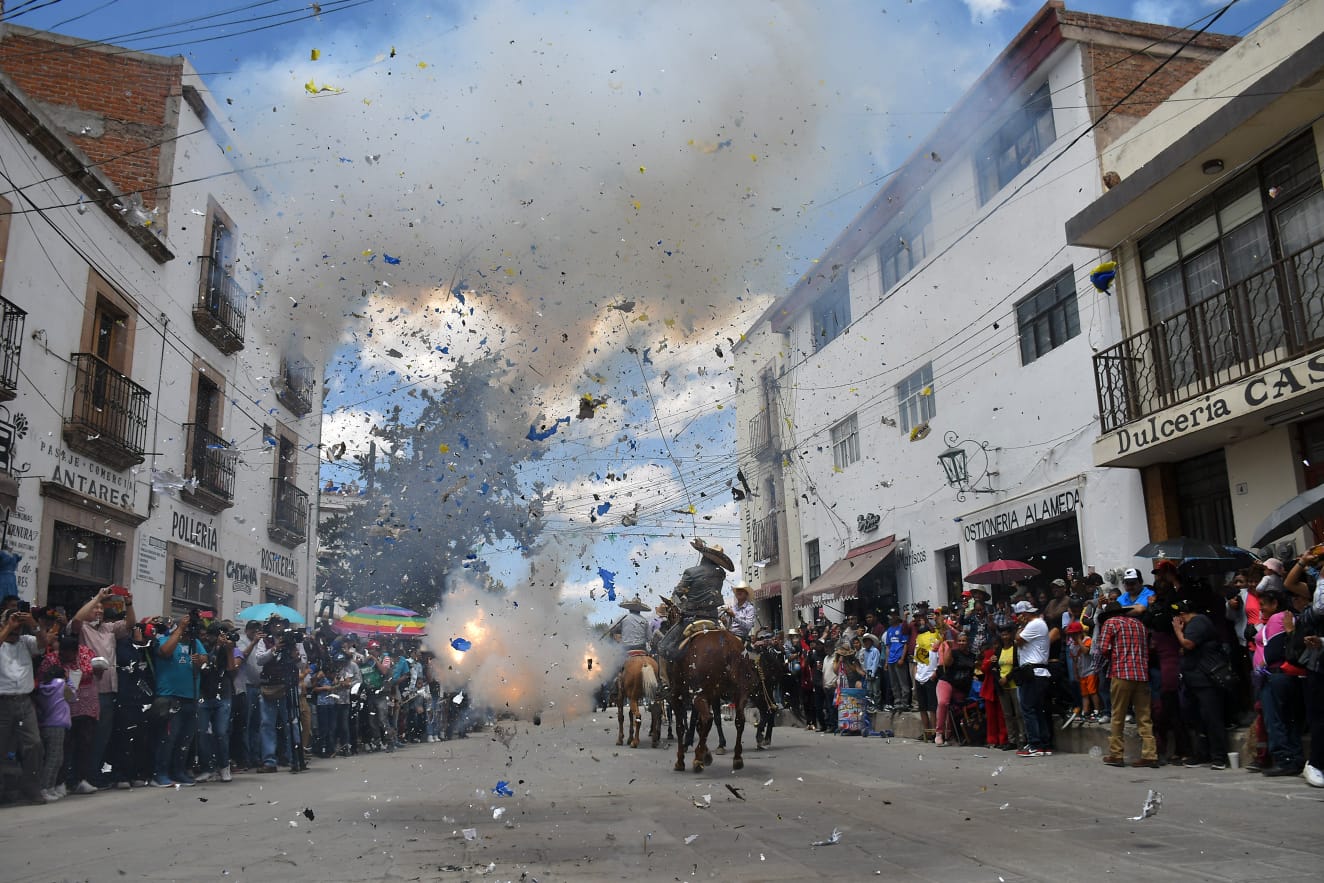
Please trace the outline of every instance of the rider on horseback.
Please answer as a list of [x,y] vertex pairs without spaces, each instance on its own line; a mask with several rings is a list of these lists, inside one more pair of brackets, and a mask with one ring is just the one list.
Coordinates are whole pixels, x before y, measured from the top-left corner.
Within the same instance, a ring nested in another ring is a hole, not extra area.
[[734,572],[734,564],[719,545],[708,546],[702,539],[696,538],[690,544],[703,556],[698,564],[685,570],[673,594],[673,603],[680,611],[681,621],[666,632],[659,644],[659,653],[664,659],[673,661],[685,628],[690,623],[703,618],[717,622],[719,610],[723,603],[722,588],[726,572]]

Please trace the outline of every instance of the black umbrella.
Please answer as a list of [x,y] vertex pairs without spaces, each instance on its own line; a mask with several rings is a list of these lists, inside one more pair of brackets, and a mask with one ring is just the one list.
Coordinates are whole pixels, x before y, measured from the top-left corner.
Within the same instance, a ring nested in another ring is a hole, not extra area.
[[1186,559],[1217,559],[1227,557],[1223,547],[1206,541],[1183,537],[1148,543],[1135,553],[1137,558],[1158,559],[1173,559],[1179,561]]
[[1180,561],[1179,572],[1192,577],[1219,574],[1245,569],[1258,561],[1254,554],[1243,548],[1232,546],[1217,546],[1222,552],[1221,557],[1209,558],[1190,558]]
[[1311,489],[1297,496],[1273,510],[1260,524],[1250,545],[1258,548],[1310,524],[1314,520],[1324,515],[1324,484]]

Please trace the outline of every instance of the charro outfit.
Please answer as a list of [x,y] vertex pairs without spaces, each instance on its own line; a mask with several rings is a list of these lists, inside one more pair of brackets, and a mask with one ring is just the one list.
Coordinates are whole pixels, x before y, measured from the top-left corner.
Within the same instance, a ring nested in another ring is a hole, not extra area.
[[719,608],[723,605],[722,588],[726,573],[722,567],[705,558],[698,564],[685,570],[673,595],[673,602],[681,612],[679,627],[669,629],[660,643],[660,653],[665,658],[670,658],[679,642],[685,626],[697,620],[706,619],[717,621]]

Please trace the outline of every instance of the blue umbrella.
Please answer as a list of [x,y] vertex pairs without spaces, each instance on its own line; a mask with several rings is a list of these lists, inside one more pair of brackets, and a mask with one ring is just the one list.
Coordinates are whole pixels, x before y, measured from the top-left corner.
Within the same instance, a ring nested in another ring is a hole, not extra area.
[[242,610],[235,617],[240,620],[265,620],[274,615],[281,616],[293,624],[301,625],[306,623],[304,616],[294,609],[285,605],[268,602],[251,606]]
[[1235,546],[1215,545],[1215,549],[1219,550],[1222,554],[1216,557],[1195,556],[1184,559],[1179,566],[1179,571],[1192,576],[1212,575],[1243,569],[1257,563],[1257,557],[1251,551]]

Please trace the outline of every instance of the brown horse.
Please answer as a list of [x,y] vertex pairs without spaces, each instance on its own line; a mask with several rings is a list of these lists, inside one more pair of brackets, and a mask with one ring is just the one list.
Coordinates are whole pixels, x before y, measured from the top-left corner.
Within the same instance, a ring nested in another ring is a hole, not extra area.
[[657,748],[660,741],[662,706],[657,700],[658,672],[657,662],[647,655],[629,655],[618,678],[615,692],[618,709],[618,746],[625,743],[624,711],[627,700],[630,708],[630,722],[629,747],[639,748],[642,719],[640,712],[640,700],[646,701],[650,709],[651,723],[649,733],[652,747]]
[[[707,739],[712,727],[715,713],[719,713],[723,696],[734,700],[736,733],[733,757],[733,770],[743,769],[742,748],[746,704],[752,700],[761,708],[764,703],[758,692],[753,664],[744,654],[743,641],[724,629],[695,635],[684,649],[678,661],[669,663],[668,676],[671,687],[671,701],[678,723],[684,720],[686,699],[690,700],[694,714],[698,717],[698,736],[694,751],[693,770],[700,773],[713,760],[707,745]],[[685,770],[685,743],[678,739],[675,771]]]

